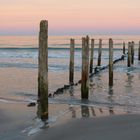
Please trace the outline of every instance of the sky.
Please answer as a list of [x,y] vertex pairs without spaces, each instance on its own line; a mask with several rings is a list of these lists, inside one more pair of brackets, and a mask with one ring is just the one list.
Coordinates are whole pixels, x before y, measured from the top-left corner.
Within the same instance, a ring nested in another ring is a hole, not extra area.
[[90,34],[94,35],[95,34],[99,35],[100,34],[140,34],[140,0],[68,0],[12,0],[0,0],[0,35],[37,35],[39,30],[39,22],[42,20],[48,20],[49,26],[49,35],[71,35]]

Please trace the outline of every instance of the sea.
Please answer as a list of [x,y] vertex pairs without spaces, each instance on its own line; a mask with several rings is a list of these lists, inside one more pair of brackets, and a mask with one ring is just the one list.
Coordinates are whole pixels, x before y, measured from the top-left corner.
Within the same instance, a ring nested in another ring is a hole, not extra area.
[[[49,103],[60,103],[78,105],[83,104],[87,104],[90,106],[102,106],[113,107],[124,110],[130,112],[135,112],[140,113],[140,63],[138,60],[138,49],[139,45],[140,37],[139,35],[99,35],[89,35],[90,39],[95,39],[94,60],[94,69],[97,64],[98,53],[99,39],[102,39],[102,60],[101,65],[104,66],[108,65],[108,60],[109,56],[108,51],[108,42],[109,38],[113,39],[114,56],[113,57],[114,60],[121,57],[123,52],[122,50],[124,41],[126,45],[126,53],[127,51],[129,41],[135,41],[135,61],[133,66],[129,68],[127,66],[127,54],[125,60],[118,63],[114,65],[114,85],[111,89],[108,85],[108,69],[105,70],[90,78],[89,88],[90,90],[88,103],[82,102],[81,99],[80,84],[76,86],[69,90],[67,90],[62,94],[49,99]],[[0,36],[0,102],[29,102],[37,99],[37,88],[38,66],[38,36]],[[49,93],[52,94],[58,89],[69,83],[68,77],[69,75],[70,41],[71,37],[75,39],[75,72],[74,81],[76,82],[81,79],[81,56],[82,52],[81,47],[82,39],[82,35],[77,36],[49,36],[48,41],[48,60],[49,82]]]

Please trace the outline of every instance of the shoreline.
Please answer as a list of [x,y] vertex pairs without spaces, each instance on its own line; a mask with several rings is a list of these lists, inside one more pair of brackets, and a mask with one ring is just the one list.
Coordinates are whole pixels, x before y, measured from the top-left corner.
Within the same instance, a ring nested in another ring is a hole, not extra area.
[[[53,129],[57,129],[57,127],[63,128],[65,131],[65,125],[74,124],[73,122],[76,122],[80,120],[85,120],[90,121],[91,119],[95,120],[107,118],[113,116],[119,116],[119,115],[123,116],[127,114],[123,112],[115,110],[114,111],[110,111],[106,109],[102,108],[88,108],[84,106],[65,105],[63,104],[49,104],[50,115],[49,122],[50,120],[49,127],[50,128],[45,129],[41,129],[42,125],[40,119],[37,119],[36,116],[37,107],[27,107],[26,103],[17,104],[13,103],[4,103],[0,102],[0,111],[1,115],[0,120],[0,133],[0,139],[5,140],[20,140],[18,139],[25,140],[36,140],[41,134],[41,140],[46,139],[46,131],[49,137],[53,134],[52,133],[48,133]],[[75,129],[76,132],[79,129]],[[58,134],[58,132],[55,133]]]
[[102,140],[106,139],[110,140],[114,139],[115,140],[119,139],[122,140],[126,139],[128,140],[132,140],[139,137],[140,135],[138,130],[140,129],[140,115],[136,114],[131,114],[122,112],[118,112],[114,109],[114,113],[106,109],[102,108],[94,108],[94,112],[91,108],[84,108],[83,106],[83,111],[81,110],[81,106],[77,106],[57,104],[50,104],[50,120],[49,118],[50,123],[48,128],[42,129],[41,127],[42,125],[39,119],[36,118],[36,107],[27,107],[27,104],[23,103],[18,105],[9,103],[10,104],[0,102],[0,114],[1,112],[0,121],[0,139],[5,140],[37,140],[39,139],[44,140],[48,139],[49,140],[54,140],[58,139],[65,140],[79,140],[83,139],[84,140],[88,139],[89,140],[94,138],[96,140]]

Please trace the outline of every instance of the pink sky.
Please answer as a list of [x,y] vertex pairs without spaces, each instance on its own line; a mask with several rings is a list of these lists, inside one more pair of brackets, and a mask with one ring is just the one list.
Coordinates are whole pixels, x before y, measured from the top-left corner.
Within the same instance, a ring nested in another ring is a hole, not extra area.
[[49,22],[49,34],[53,35],[57,35],[82,34],[88,34],[86,33],[93,34],[140,34],[140,0],[68,0],[70,1],[64,0],[8,0],[1,1],[0,8],[0,35],[17,34],[37,34],[39,29],[39,23],[41,19],[47,19]]

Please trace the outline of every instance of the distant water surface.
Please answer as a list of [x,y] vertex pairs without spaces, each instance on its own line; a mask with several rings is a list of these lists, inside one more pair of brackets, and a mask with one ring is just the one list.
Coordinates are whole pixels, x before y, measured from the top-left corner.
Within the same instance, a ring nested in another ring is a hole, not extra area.
[[[37,68],[38,50],[38,37],[36,36],[0,36],[0,67],[8,67],[29,68]],[[81,63],[81,40],[82,36],[50,36],[48,40],[49,40],[49,70],[68,70],[69,58],[69,46],[70,38],[74,38],[76,39],[75,43],[75,47],[77,48],[75,52],[75,64],[76,70],[80,69]],[[124,40],[126,42],[134,40],[137,48],[138,47],[138,43],[140,36],[94,36],[90,36],[90,38],[95,38],[95,48],[94,58],[96,63],[98,55],[98,53],[97,55],[99,38],[103,38],[103,49],[102,58],[103,62],[101,63],[105,64],[108,63],[108,38],[112,37],[114,41],[114,59],[118,57],[122,52],[122,44]],[[60,63],[57,62],[58,59]]]

